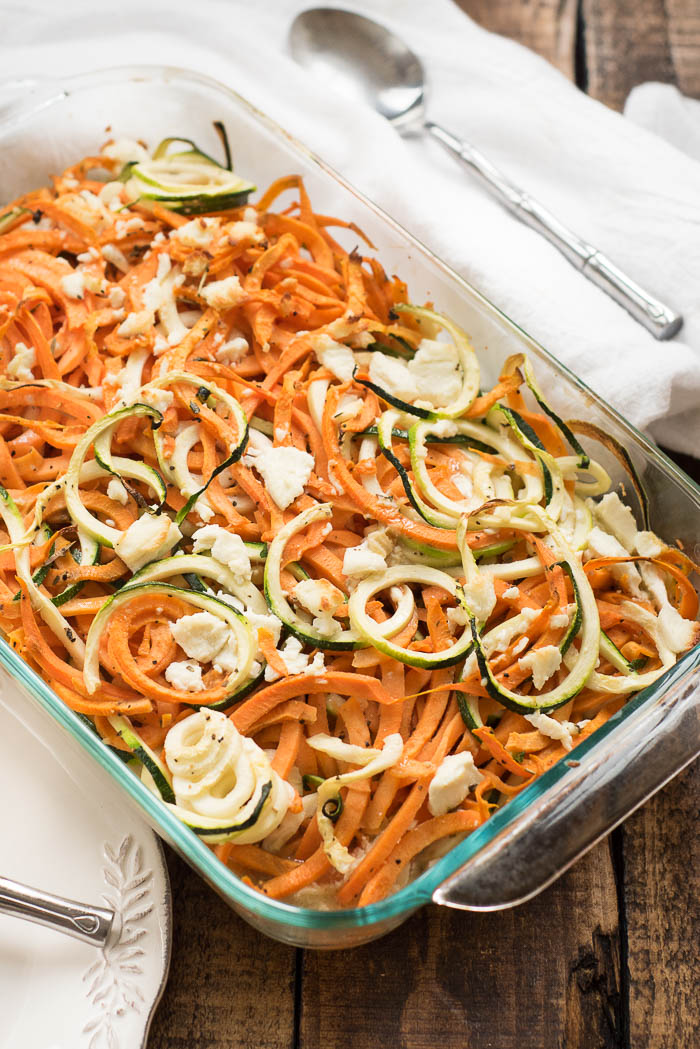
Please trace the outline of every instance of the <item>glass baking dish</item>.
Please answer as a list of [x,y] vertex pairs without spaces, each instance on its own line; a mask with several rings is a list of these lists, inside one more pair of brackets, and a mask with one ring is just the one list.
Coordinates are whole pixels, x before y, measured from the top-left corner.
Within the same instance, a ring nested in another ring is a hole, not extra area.
[[[0,203],[41,184],[77,158],[95,151],[109,137],[137,137],[153,144],[167,135],[185,135],[213,154],[221,147],[211,122],[221,120],[227,128],[238,170],[262,187],[284,173],[302,173],[317,210],[354,221],[370,236],[385,267],[407,281],[413,301],[431,300],[472,334],[487,385],[495,380],[506,355],[526,351],[534,361],[539,380],[556,410],[565,418],[582,418],[595,423],[625,445],[650,494],[652,528],[669,540],[679,540],[694,559],[700,557],[700,490],[664,455],[540,346],[385,214],[276,125],[227,88],[201,75],[163,67],[130,67],[50,81],[38,79],[0,84]],[[125,798],[207,881],[241,916],[266,934],[295,945],[331,948],[352,947],[388,932],[428,900],[465,909],[494,909],[524,901],[556,878],[565,868],[697,754],[700,689],[700,647],[686,654],[663,678],[631,701],[598,732],[457,846],[402,890],[377,905],[340,911],[313,911],[265,898],[234,875],[127,770],[4,641],[0,641],[0,662],[36,706],[66,729],[63,763],[69,768],[79,747],[124,789]],[[597,444],[594,453],[617,482],[622,479],[617,461]]]

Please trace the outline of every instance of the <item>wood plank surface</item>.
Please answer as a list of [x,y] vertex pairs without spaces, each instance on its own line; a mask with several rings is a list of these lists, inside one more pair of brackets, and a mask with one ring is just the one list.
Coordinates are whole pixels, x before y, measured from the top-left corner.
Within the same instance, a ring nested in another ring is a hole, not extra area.
[[575,48],[578,0],[525,0],[518,2],[511,0],[455,0],[458,4],[475,22],[489,30],[514,39],[530,48],[545,58],[572,79],[574,78]]
[[153,1021],[147,1049],[291,1049],[294,1043],[296,950],[268,939],[248,926],[170,849],[166,848],[172,891],[174,928],[171,971],[164,994]]
[[700,811],[700,767],[697,763],[673,781],[625,823],[620,832],[623,844],[623,924],[626,928],[629,993],[629,1045],[634,1049],[688,1049],[700,1046],[700,1011],[698,1007],[698,992],[700,988],[700,914],[698,875],[700,868],[700,847],[697,830]]
[[363,1049],[382,1045],[390,1049],[564,1049],[617,1049],[621,1044],[620,960],[617,901],[609,843],[603,842],[544,894],[522,907],[498,913],[475,914],[428,906],[417,913],[403,927],[381,940],[348,952],[305,952],[303,961],[299,1049]]

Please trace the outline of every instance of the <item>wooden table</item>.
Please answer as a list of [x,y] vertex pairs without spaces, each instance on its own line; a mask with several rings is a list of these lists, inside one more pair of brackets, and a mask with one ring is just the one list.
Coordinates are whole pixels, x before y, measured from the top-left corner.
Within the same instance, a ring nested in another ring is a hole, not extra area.
[[[700,799],[700,769],[687,770],[538,898],[521,908],[494,915],[469,915],[428,907],[387,938],[350,952],[306,952],[279,945],[248,928],[172,853],[168,856],[174,899],[174,949],[170,981],[153,1023],[148,1049],[473,1049],[692,1049],[700,1044],[700,1012],[697,1007],[698,933],[698,856],[696,823]],[[700,7],[695,0],[460,0],[460,5],[486,28],[514,37],[542,54],[593,96],[619,109],[633,84],[652,79],[675,82],[686,93],[700,95]]]

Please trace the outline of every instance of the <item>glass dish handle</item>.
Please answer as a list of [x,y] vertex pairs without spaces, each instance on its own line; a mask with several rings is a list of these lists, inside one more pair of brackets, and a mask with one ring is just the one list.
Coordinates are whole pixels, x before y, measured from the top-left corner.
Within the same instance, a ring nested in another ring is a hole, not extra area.
[[612,729],[597,746],[577,760],[575,751],[560,764],[567,766],[563,776],[508,824],[499,834],[434,891],[433,902],[458,909],[484,911],[503,909],[525,902],[543,890],[580,857],[700,754],[700,670],[696,666],[680,676],[656,703],[642,706],[629,720]]

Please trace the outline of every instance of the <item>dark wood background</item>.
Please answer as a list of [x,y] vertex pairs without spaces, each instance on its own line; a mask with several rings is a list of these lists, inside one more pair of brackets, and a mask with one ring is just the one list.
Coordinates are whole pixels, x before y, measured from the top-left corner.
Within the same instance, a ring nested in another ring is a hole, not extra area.
[[[171,976],[152,1028],[148,1049],[476,1049],[694,1049],[700,1045],[697,974],[699,941],[697,816],[700,805],[700,772],[697,767],[682,774],[537,899],[518,909],[493,915],[469,914],[428,907],[387,938],[354,951],[322,953],[297,950],[276,943],[251,930],[171,852],[168,857],[174,900],[174,943]],[[592,96],[619,110],[633,85],[652,79],[673,82],[686,94],[700,96],[700,0],[459,0],[461,7],[483,26],[518,40],[543,55]]]

